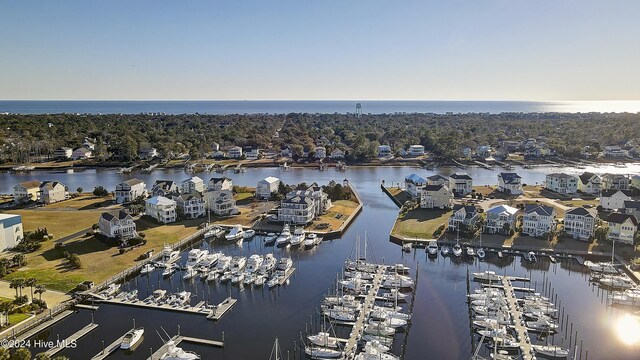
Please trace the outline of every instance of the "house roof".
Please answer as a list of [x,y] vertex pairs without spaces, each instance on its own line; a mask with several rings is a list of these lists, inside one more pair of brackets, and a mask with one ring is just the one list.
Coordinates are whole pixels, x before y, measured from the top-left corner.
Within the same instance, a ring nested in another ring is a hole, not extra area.
[[177,203],[176,202],[168,198],[161,196],[157,196],[146,200],[146,204],[147,203],[155,205],[174,205]]
[[567,179],[572,179],[577,177],[574,176],[569,174],[563,173],[554,173],[550,174],[547,174],[546,177],[551,177]]
[[584,172],[580,175],[579,176],[580,180],[583,184],[587,184],[591,178],[592,179],[595,175],[596,176],[594,173],[588,172]]
[[262,180],[259,181],[261,182],[265,182],[271,184],[280,181],[278,178],[271,176],[269,176]]
[[233,180],[227,177],[212,177],[209,182],[212,183],[216,184],[221,182],[228,181],[226,180],[231,181]]
[[621,224],[625,222],[629,219],[630,219],[632,223],[636,226],[638,225],[638,222],[635,216],[628,214],[613,212],[606,219],[607,222],[615,223],[617,224]]
[[114,219],[121,220],[128,218],[126,217],[130,217],[132,216],[123,210],[119,210],[117,211],[105,212],[101,213],[101,217],[108,221],[110,221]]
[[56,181],[45,181],[40,184],[40,189],[45,188],[49,190],[53,190],[56,186],[60,185],[64,187],[65,186],[61,183]]
[[575,207],[566,211],[565,214],[568,214],[582,216],[590,216],[594,218],[597,216],[595,210],[591,209],[587,209],[583,207]]
[[475,206],[471,205],[467,205],[455,204],[453,208],[454,213],[462,209],[464,209],[465,212],[467,217],[472,217],[473,214],[477,213],[477,209]]
[[183,194],[179,195],[179,198],[183,201],[190,201],[194,199],[199,200],[203,199],[202,198],[202,196],[197,192],[189,192],[191,193]]
[[472,179],[468,174],[464,173],[455,173],[451,175],[450,174],[450,178],[455,179],[468,180],[472,180]]
[[640,210],[640,201],[629,200],[625,200],[624,203],[624,208],[627,209],[633,209]]
[[187,179],[183,181],[183,183],[186,182],[195,182],[193,183],[199,182],[203,182],[203,180],[197,176],[193,176],[193,177]]
[[304,196],[299,196],[299,195],[285,200],[283,200],[283,203],[289,203],[296,204],[303,203],[303,202],[309,205],[311,205],[313,204],[313,200],[311,198]]
[[448,179],[444,176],[437,174],[435,175],[429,176],[427,179],[430,181],[434,182],[437,181],[447,181]]
[[555,209],[553,207],[544,205],[530,204],[525,207],[525,214],[530,214],[535,213],[539,215],[546,216],[551,216],[555,213]]
[[416,174],[411,174],[405,177],[405,181],[407,181],[416,184],[421,184],[426,183],[426,180],[420,176]]
[[519,209],[506,205],[498,205],[491,208],[486,211],[487,214],[499,214],[505,212],[511,215],[517,214],[518,210]]
[[90,153],[92,150],[85,147],[80,147],[73,151],[79,151],[86,154],[86,153]]
[[608,178],[613,180],[614,179],[627,179],[628,181],[628,177],[626,175],[618,174],[617,174],[606,173],[602,175],[602,178]]
[[169,190],[170,188],[174,186],[175,182],[171,180],[156,180],[154,184],[154,187],[163,188],[161,189]]
[[423,191],[432,191],[436,192],[442,190],[440,189],[445,188],[448,192],[448,188],[444,185],[440,184],[442,185],[425,185],[423,189]]
[[610,197],[619,192],[621,192],[628,197],[630,197],[632,196],[632,192],[629,190],[609,189],[605,190],[603,190],[601,194],[601,197]]
[[137,179],[138,178],[135,178],[124,181],[123,183],[125,183],[130,186],[133,186],[139,184],[144,183],[143,180]]
[[19,185],[23,187],[28,189],[33,188],[39,188],[40,186],[40,181],[36,180],[30,180],[32,181],[28,181],[19,183]]
[[521,178],[517,173],[509,173],[503,172],[498,175],[499,178],[502,178],[503,182],[507,184],[509,184],[517,182],[518,179],[522,179]]

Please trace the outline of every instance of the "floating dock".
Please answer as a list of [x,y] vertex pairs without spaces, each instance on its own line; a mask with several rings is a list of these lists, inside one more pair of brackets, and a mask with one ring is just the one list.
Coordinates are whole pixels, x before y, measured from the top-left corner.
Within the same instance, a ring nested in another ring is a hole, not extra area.
[[81,304],[76,304],[75,307],[81,309],[93,310],[97,310],[100,308],[97,306]]
[[286,282],[296,269],[297,268],[292,267],[286,271],[284,275],[279,277],[279,283],[278,283],[280,286],[284,284]]
[[119,349],[124,338],[127,333],[134,330],[135,329],[130,329],[124,334],[106,347],[99,353],[95,355],[90,359],[93,360],[102,360],[106,358],[114,352]]
[[218,320],[227,312],[234,306],[238,299],[234,299],[230,297],[229,297],[224,300],[224,301],[217,305],[213,307],[213,308],[207,318],[208,319],[217,321]]
[[[171,338],[171,340],[176,346],[183,342],[188,342],[218,347],[224,347],[224,341],[217,341],[183,336],[177,335]],[[166,342],[165,344],[152,354],[147,360],[159,360],[168,350],[168,346]]]
[[56,346],[49,349],[45,352],[48,356],[53,356],[66,348],[66,347],[60,345],[70,345],[72,344],[98,327],[98,324],[92,323],[85,327],[68,337],[68,338],[61,341],[57,342]]
[[146,303],[141,300],[135,301],[131,301],[119,299],[112,299],[100,300],[101,302],[118,305],[132,306],[150,309],[173,311],[191,314],[206,315],[207,319],[218,320],[234,305],[237,299],[227,298],[220,304],[213,308],[205,305],[204,300],[193,306],[189,305],[180,307],[166,304]]
[[512,287],[511,281],[507,278],[503,278],[502,282],[509,310],[513,317],[515,326],[513,327],[517,334],[517,339],[519,343],[521,351],[522,360],[529,360],[533,359],[533,351],[527,329],[524,325],[522,313],[518,304],[517,299],[514,295],[515,288]]
[[70,310],[65,310],[51,319],[46,321],[43,323],[24,333],[16,338],[17,340],[22,341],[26,340],[34,336],[44,330],[50,327],[61,320],[74,313],[74,311]]

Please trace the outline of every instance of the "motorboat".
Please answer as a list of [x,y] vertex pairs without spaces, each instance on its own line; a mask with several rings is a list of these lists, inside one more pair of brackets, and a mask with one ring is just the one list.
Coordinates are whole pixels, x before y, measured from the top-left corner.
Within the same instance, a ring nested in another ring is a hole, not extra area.
[[547,333],[554,333],[558,327],[556,323],[549,321],[545,319],[541,319],[534,321],[528,321],[524,323],[529,331]]
[[616,268],[613,264],[613,263],[608,262],[604,262],[594,263],[588,260],[584,261],[584,265],[588,267],[591,272],[601,273],[606,274],[610,274],[614,275],[619,274],[618,270]]
[[162,252],[160,266],[164,267],[168,267],[169,265],[174,263],[179,260],[180,256],[180,252],[176,250],[173,250],[170,245],[165,245]]
[[213,227],[205,233],[204,237],[207,238],[218,238],[224,235],[225,231],[224,229],[218,226],[215,226]]
[[147,263],[141,268],[140,273],[141,274],[148,274],[154,271],[155,270],[155,266],[152,264],[151,263]]
[[[244,277],[243,284],[248,285],[249,285],[255,282],[255,279],[256,277],[254,273],[246,273]],[[233,279],[232,280],[233,282]]]
[[187,260],[185,266],[188,267],[194,267],[198,265],[208,253],[208,250],[194,249],[193,249],[189,251]]
[[244,231],[243,237],[244,239],[248,239],[252,238],[256,234],[255,230],[251,229]]
[[411,252],[412,248],[412,244],[408,242],[407,242],[402,245],[402,249],[403,251],[409,253],[407,252]]
[[370,352],[373,350],[383,353],[390,351],[390,347],[381,343],[381,342],[377,340],[372,340],[374,341],[368,341],[365,343],[364,350],[365,353]]
[[445,245],[441,247],[441,255],[444,256],[448,256],[451,250],[449,246]]
[[343,357],[343,352],[334,349],[316,346],[305,346],[305,353],[313,359],[335,359]]
[[231,272],[239,272],[243,270],[246,266],[247,262],[245,257],[238,256],[234,256],[231,261],[230,268]]
[[426,249],[426,250],[430,256],[431,254],[432,256],[437,255],[438,249],[437,241],[435,240],[430,240]]
[[243,272],[239,272],[232,274],[231,281],[233,284],[237,284],[241,282],[245,279],[245,274]]
[[622,290],[626,290],[631,289],[635,287],[635,283],[630,279],[626,277],[610,275],[611,276],[606,276],[599,279],[599,283],[603,286],[613,289]]
[[474,248],[469,246],[469,247],[466,248],[466,255],[473,258],[475,256],[475,252]]
[[198,273],[196,269],[192,266],[187,266],[184,273],[183,278],[184,280],[188,280],[194,278]]
[[389,337],[382,336],[370,334],[363,334],[362,339],[365,341],[369,342],[373,341],[377,341],[386,346],[391,347],[394,339]]
[[282,231],[276,240],[276,245],[278,246],[282,246],[289,243],[291,238],[290,228],[288,224],[285,224]]
[[485,251],[482,247],[478,249],[476,253],[477,255],[480,260],[484,260],[484,259],[486,255]]
[[454,256],[459,258],[462,254],[462,248],[457,242],[454,246],[453,244],[452,252]]
[[476,272],[472,273],[474,281],[493,282],[497,282],[502,280],[502,276],[498,275],[493,271],[486,271],[482,272]]
[[291,258],[287,257],[283,257],[278,261],[276,269],[277,270],[285,272],[289,270],[293,265],[293,262]]
[[375,347],[369,346],[371,347],[367,348],[362,352],[355,356],[354,360],[399,360],[400,358],[390,353],[386,353]]
[[403,274],[409,272],[410,268],[402,264],[396,264],[388,267],[389,270],[395,272],[399,274]]
[[407,295],[401,292],[396,289],[391,289],[390,292],[382,293],[382,297],[388,300],[406,301]]
[[525,260],[531,263],[533,263],[537,261],[537,259],[535,254],[532,250],[524,255]]
[[333,348],[337,348],[338,344],[337,338],[333,337],[332,338],[328,332],[319,332],[316,334],[307,336],[307,338],[312,344],[325,347]]
[[290,244],[293,246],[297,246],[301,244],[304,240],[306,236],[306,234],[303,227],[296,227],[290,239]]
[[264,239],[264,243],[267,245],[273,244],[276,240],[278,236],[274,233],[268,233]]
[[191,293],[186,291],[183,291],[172,295],[171,300],[167,300],[167,304],[174,306],[182,306],[187,305],[190,301],[191,297]]
[[356,318],[354,313],[343,309],[327,309],[323,311],[323,314],[328,317],[339,321],[351,322],[355,321]]
[[268,287],[271,288],[276,286],[279,285],[279,277],[277,276],[272,276],[267,282]]
[[101,292],[101,295],[108,297],[115,295],[119,290],[121,286],[120,284],[112,283],[106,289]]
[[247,262],[246,272],[247,271],[249,273],[253,273],[257,272],[260,268],[264,260],[262,256],[255,254],[250,256]]
[[162,289],[158,289],[154,291],[152,296],[148,299],[150,301],[144,301],[146,302],[150,302],[157,303],[161,302],[164,298],[167,292],[166,290]]
[[375,325],[367,324],[364,328],[364,332],[368,334],[378,335],[385,336],[391,336],[395,334],[395,329],[393,328],[379,325]]
[[176,270],[177,268],[178,267],[173,264],[170,264],[170,265],[166,267],[162,273],[163,278],[164,277],[168,277],[172,275]]
[[277,261],[272,253],[267,253],[264,257],[259,270],[260,273],[265,274],[271,272],[275,267],[277,263]]
[[216,265],[219,259],[224,256],[224,254],[220,252],[216,252],[218,253],[205,254],[207,255],[203,256],[199,263],[200,268],[201,267],[210,268]]
[[414,286],[414,281],[410,278],[406,276],[398,275],[393,276],[389,276],[385,277],[383,281],[381,286],[385,288],[410,288]]
[[225,239],[228,241],[236,241],[243,238],[244,234],[244,231],[241,225],[234,225],[231,229],[229,233],[225,235]]
[[266,276],[264,275],[257,275],[255,278],[254,285],[258,286],[262,286],[265,284],[266,280]]
[[569,355],[569,351],[559,346],[549,345],[532,345],[534,352],[539,356],[549,359],[567,359]]
[[220,256],[218,260],[215,269],[216,272],[221,273],[229,269],[232,260],[232,256]]
[[138,294],[138,290],[132,290],[132,291],[125,293],[125,295],[124,299],[128,301],[136,301],[138,300],[137,296]]
[[403,327],[407,325],[407,321],[402,319],[394,318],[389,318],[382,320],[378,320],[370,319],[369,322],[370,325],[388,327],[392,328],[396,328]]
[[126,333],[123,338],[121,343],[120,348],[124,350],[129,350],[133,348],[142,338],[144,333],[144,328],[136,328]]
[[209,281],[213,281],[219,278],[221,274],[219,273],[221,272],[214,271],[210,271],[206,278],[206,281],[211,282]]
[[351,295],[345,295],[341,296],[326,296],[323,301],[323,305],[331,307],[340,306],[353,310],[353,309],[357,310],[361,309],[362,305],[356,298],[355,296]]
[[231,272],[230,271],[226,271],[221,277],[220,275],[220,281],[223,282],[229,281],[232,277],[233,276]]
[[185,351],[181,348],[175,345],[174,340],[170,340],[166,343],[167,351],[161,355],[160,360],[200,360],[201,358],[197,353],[189,351]]
[[322,239],[317,236],[317,234],[313,233],[308,233],[305,240],[304,241],[304,245],[306,248],[310,248],[313,247],[318,244]]

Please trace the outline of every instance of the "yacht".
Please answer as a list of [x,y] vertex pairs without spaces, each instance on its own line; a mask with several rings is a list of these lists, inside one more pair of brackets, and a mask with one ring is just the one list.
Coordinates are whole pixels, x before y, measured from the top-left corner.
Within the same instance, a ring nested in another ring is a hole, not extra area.
[[251,229],[244,231],[243,237],[244,239],[248,239],[252,238],[256,234],[255,230]]
[[285,245],[286,244],[290,242],[291,236],[290,229],[288,224],[285,224],[282,231],[276,240],[276,245],[281,246]]
[[371,347],[355,356],[354,360],[399,360],[400,358],[392,354],[387,353],[383,352],[376,348]]
[[161,263],[159,264],[163,267],[166,267],[174,263],[179,260],[180,256],[180,252],[176,250],[173,250],[170,245],[165,245],[162,252]]
[[235,284],[242,282],[245,278],[245,274],[242,272],[237,272],[232,275],[230,281]]
[[267,245],[269,245],[273,244],[278,236],[274,233],[268,233],[264,239],[264,243]]
[[175,294],[175,298],[174,303],[175,305],[180,306],[188,305],[191,299],[191,292],[183,291],[182,292]]
[[396,328],[403,327],[407,325],[407,321],[402,319],[390,317],[391,318],[383,319],[385,320],[380,320],[370,319],[369,322],[370,325],[387,327]]
[[406,301],[406,299],[407,295],[402,293],[396,289],[391,289],[390,292],[384,293],[381,296],[387,300],[395,301],[393,300],[402,301]]
[[158,303],[162,300],[163,300],[165,296],[167,291],[162,289],[158,289],[154,291],[152,296],[147,300],[149,300],[148,302]]
[[502,276],[498,275],[493,271],[485,271],[483,272],[476,272],[472,273],[473,277],[474,280],[478,281],[497,282],[502,280]]
[[254,285],[258,286],[262,286],[265,284],[266,280],[266,275],[257,275],[255,278]]
[[160,360],[199,360],[202,358],[194,352],[186,351],[179,347],[175,345],[175,343],[170,339],[166,344],[167,350],[162,356],[161,354]]
[[240,256],[236,256],[232,258],[230,266],[230,270],[233,272],[239,272],[245,268],[247,263],[246,258]]
[[256,277],[254,273],[247,273],[244,275],[244,279],[243,282],[245,285],[249,285],[255,282]]
[[459,258],[462,254],[462,247],[458,244],[460,243],[456,243],[453,247],[452,252],[454,256]]
[[199,265],[200,267],[209,268],[210,268],[216,265],[218,261],[223,255],[221,252],[216,252],[218,253],[207,254],[200,260]]
[[558,346],[550,345],[532,345],[534,352],[541,357],[552,359],[567,359],[569,355],[569,351]]
[[122,285],[118,284],[112,283],[114,284],[110,284],[106,289],[101,292],[102,295],[108,297],[115,295],[117,293],[121,286]]
[[272,253],[267,253],[264,257],[262,264],[260,266],[260,273],[265,274],[270,272],[274,269],[276,264],[277,264],[277,260],[275,258]]
[[192,266],[187,266],[184,274],[183,277],[184,280],[188,280],[194,278],[198,273],[198,271]]
[[343,357],[343,352],[333,349],[322,347],[305,346],[305,353],[313,359],[337,359]]
[[322,239],[317,236],[317,234],[313,233],[309,233],[304,241],[304,245],[306,248],[310,248],[313,247],[319,243]]
[[277,266],[277,268],[276,269],[284,272],[288,271],[293,265],[293,262],[291,258],[282,258],[278,261]]
[[162,273],[163,278],[164,277],[168,277],[172,275],[175,272],[177,268],[174,264],[171,264],[167,266]]
[[121,343],[120,348],[124,350],[129,350],[133,348],[142,338],[144,333],[144,328],[138,328],[130,331],[125,334]]
[[410,268],[402,264],[396,264],[389,267],[390,272],[391,271],[393,271],[399,274],[403,274],[409,272]]
[[290,239],[290,244],[293,246],[297,246],[301,244],[304,240],[306,236],[306,234],[303,228],[304,227],[296,227]]
[[337,348],[338,345],[337,338],[333,337],[332,338],[328,332],[319,332],[316,334],[307,336],[308,340],[315,345],[332,348]]
[[230,271],[226,271],[220,278],[220,281],[223,282],[229,281],[233,275],[232,274]]
[[537,261],[537,259],[535,253],[532,251],[531,251],[524,255],[525,260],[532,263]]
[[444,244],[441,248],[441,255],[444,256],[448,256],[451,250],[450,250],[449,246],[445,245]]
[[474,248],[473,248],[469,246],[469,247],[466,248],[466,252],[467,256],[472,257],[472,259],[475,255],[475,253]]
[[194,267],[198,265],[208,253],[208,250],[193,249],[189,251],[187,261],[185,265],[187,267]]
[[276,286],[279,285],[279,277],[276,275],[272,276],[267,282],[268,287],[271,288]]
[[402,250],[405,252],[411,252],[412,248],[412,244],[408,242],[407,242],[402,245]]
[[244,234],[244,231],[241,225],[234,225],[231,230],[225,237],[227,241],[236,241],[243,238]]
[[149,263],[146,263],[141,269],[140,274],[147,274],[152,272],[155,270],[155,266],[153,264]]
[[225,231],[224,229],[218,226],[214,226],[214,227],[207,231],[204,236],[206,238],[204,239],[211,238],[218,238],[224,235]]
[[226,256],[222,255],[224,256],[220,256],[218,260],[215,268],[216,272],[221,273],[229,269],[232,260],[232,256]]
[[367,324],[364,329],[365,333],[374,335],[391,336],[395,334],[395,330],[394,328],[377,325],[375,325]]
[[426,249],[429,255],[437,255],[438,248],[437,241],[435,240],[430,240]]
[[248,261],[247,262],[247,271],[248,273],[252,273],[256,272],[260,269],[263,262],[264,261],[262,256],[255,254],[250,256]]

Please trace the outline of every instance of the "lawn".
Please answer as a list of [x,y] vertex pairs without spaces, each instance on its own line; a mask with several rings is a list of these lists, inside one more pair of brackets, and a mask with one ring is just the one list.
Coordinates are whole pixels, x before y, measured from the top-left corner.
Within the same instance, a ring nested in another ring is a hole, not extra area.
[[16,324],[32,316],[30,313],[12,313],[14,314],[9,314],[9,324],[12,325]]
[[391,234],[400,237],[412,238],[429,239],[434,238],[434,233],[439,227],[448,223],[448,219],[451,215],[452,211],[439,210],[433,209],[416,209],[410,211],[404,215],[400,215],[397,219]]
[[98,222],[99,212],[77,211],[47,211],[31,209],[29,210],[17,210],[9,211],[8,213],[21,215],[24,228],[25,231],[32,231],[38,228],[47,228],[48,232],[54,235],[56,239],[60,238],[91,227],[94,224]]
[[561,201],[560,203],[566,206],[573,207],[584,207],[584,205],[589,205],[595,208],[600,205],[599,204],[599,200],[592,199],[592,200],[577,199],[575,200],[565,201]]
[[333,202],[333,206],[328,210],[326,214],[321,216],[316,220],[314,220],[314,224],[320,224],[325,223],[329,224],[329,227],[322,230],[330,231],[328,232],[338,230],[355,210],[358,206],[357,202],[349,200],[338,200]]
[[84,193],[76,198],[73,198],[63,201],[51,204],[46,206],[45,209],[65,209],[88,210],[97,210],[101,207],[115,205],[111,196],[105,197],[95,197],[93,194]]
[[486,186],[473,186],[473,191],[474,189],[476,193],[479,193],[483,195],[483,197],[487,197],[491,195],[495,196],[495,191],[496,187],[494,186],[484,185]]

